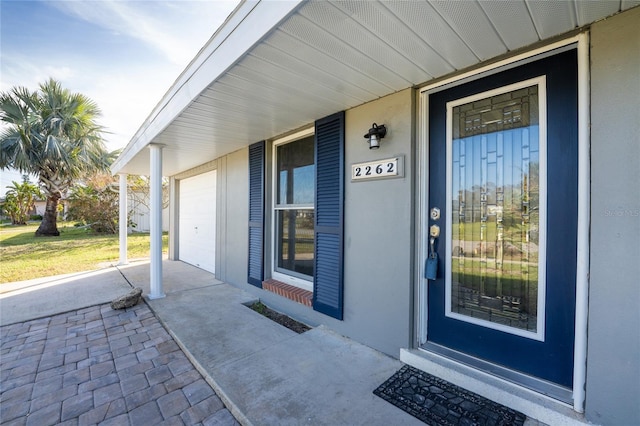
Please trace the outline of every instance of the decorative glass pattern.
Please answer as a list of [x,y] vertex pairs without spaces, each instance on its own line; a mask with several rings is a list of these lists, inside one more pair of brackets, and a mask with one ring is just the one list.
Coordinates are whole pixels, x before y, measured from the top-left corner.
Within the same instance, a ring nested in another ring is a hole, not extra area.
[[538,107],[538,84],[455,106],[451,110],[452,125],[450,214],[451,218],[451,312],[476,319],[536,333],[538,324],[540,201],[540,135]]

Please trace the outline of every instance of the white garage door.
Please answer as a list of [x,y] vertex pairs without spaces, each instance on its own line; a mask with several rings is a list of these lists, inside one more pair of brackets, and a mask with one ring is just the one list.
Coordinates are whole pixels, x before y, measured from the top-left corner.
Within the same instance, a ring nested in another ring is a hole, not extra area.
[[216,204],[216,171],[212,171],[189,178],[180,181],[179,221],[179,258],[183,261],[213,273],[215,272]]

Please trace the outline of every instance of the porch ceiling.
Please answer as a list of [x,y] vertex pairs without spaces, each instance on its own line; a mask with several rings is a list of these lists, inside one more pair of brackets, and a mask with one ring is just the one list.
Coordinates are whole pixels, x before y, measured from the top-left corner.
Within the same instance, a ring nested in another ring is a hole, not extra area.
[[473,0],[463,1],[430,0],[426,1],[291,1],[283,2],[243,1],[178,79],[129,143],[111,169],[114,173],[149,174],[149,153],[145,147],[150,143],[164,144],[163,175],[171,176],[244,147],[251,143],[291,131],[332,113],[351,108],[412,86],[423,84],[433,79],[566,32],[640,4],[640,0],[549,1],[529,0]]

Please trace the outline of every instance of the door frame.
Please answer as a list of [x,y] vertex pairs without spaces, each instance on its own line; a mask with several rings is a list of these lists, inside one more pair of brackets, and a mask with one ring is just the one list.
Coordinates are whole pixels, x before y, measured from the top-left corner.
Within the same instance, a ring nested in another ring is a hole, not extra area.
[[568,50],[577,49],[578,65],[578,198],[575,338],[573,388],[571,396],[573,409],[580,413],[584,412],[586,369],[588,288],[590,200],[590,140],[589,125],[590,121],[589,108],[589,32],[584,32],[579,34],[527,52],[424,86],[417,93],[417,116],[416,201],[416,233],[419,237],[416,243],[415,308],[416,315],[414,349],[428,351],[420,346],[427,342],[427,302],[428,282],[424,278],[424,260],[428,256],[429,194],[428,168],[429,160],[429,95],[440,91],[508,69],[517,67]]

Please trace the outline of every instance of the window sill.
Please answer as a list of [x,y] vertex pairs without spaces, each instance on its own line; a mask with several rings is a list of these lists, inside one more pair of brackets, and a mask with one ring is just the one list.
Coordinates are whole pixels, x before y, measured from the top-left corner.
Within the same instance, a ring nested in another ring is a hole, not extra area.
[[273,279],[270,279],[263,282],[263,290],[269,291],[293,301],[309,307],[312,307],[313,292],[299,288]]

